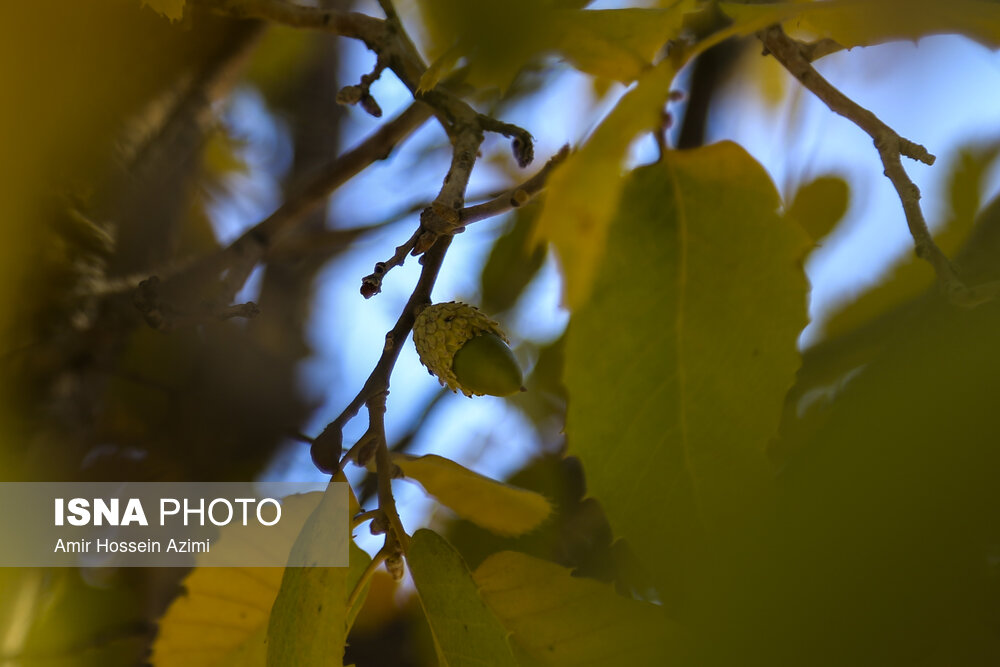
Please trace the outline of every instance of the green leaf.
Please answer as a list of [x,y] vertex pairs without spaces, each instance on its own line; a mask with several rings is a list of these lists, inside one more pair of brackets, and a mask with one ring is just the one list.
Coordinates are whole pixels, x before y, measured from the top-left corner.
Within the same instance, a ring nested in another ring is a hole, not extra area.
[[[579,150],[569,156],[549,179],[543,209],[536,227],[534,241],[551,241],[556,249],[564,276],[564,302],[573,308],[586,300],[604,250],[608,227],[614,215],[622,184],[621,175],[629,147],[641,133],[662,128],[663,112],[675,74],[686,62],[707,48],[729,37],[744,35],[766,26],[766,17],[752,17],[717,33],[687,49],[678,50],[674,56],[664,59],[654,67],[644,69],[637,79],[637,85],[625,94]],[[686,2],[672,5],[672,10],[681,11],[687,8]]]
[[662,609],[654,605],[619,596],[609,584],[572,576],[569,569],[522,553],[507,551],[492,555],[472,574],[487,604],[511,632],[514,645],[539,665],[667,665],[675,647],[675,629],[668,621]]
[[845,180],[838,176],[828,175],[819,177],[801,186],[796,192],[787,210],[787,215],[801,225],[809,234],[813,240],[817,241],[826,236],[843,217],[847,210],[849,202],[849,188]]
[[142,0],[142,4],[149,7],[158,13],[173,21],[183,19],[185,0]]
[[[277,667],[288,665],[322,665],[342,662],[349,622],[349,611],[346,603],[352,587],[349,581],[349,568],[311,567],[287,567],[284,572],[280,589],[271,611],[267,634],[267,664]],[[328,554],[337,553],[344,541],[350,539],[349,533],[339,533],[333,529],[339,523],[331,519],[331,513],[344,511],[343,499],[333,493],[345,490],[341,485],[331,485],[318,506],[308,519],[293,547],[288,561],[307,563],[329,560]]]
[[[271,610],[282,584],[283,568],[197,567],[184,581],[185,594],[174,600],[159,624],[159,632],[153,647],[152,664],[156,667],[196,667],[200,665],[265,665],[267,631]],[[282,502],[283,519],[271,541],[275,548],[287,549],[319,506],[325,494],[317,492],[284,498]],[[341,568],[353,588],[371,558],[352,542],[350,546],[350,568]],[[212,552],[198,556],[205,560],[224,558],[226,553],[240,548],[240,544],[229,544],[231,534],[224,529]],[[358,611],[356,607],[348,618],[351,622]]]
[[926,35],[960,33],[992,48],[1000,47],[1000,4],[987,0],[951,0],[944,2],[937,0],[831,0],[820,2],[812,2],[765,4],[747,4],[735,2],[719,3],[723,11],[738,23],[764,20],[770,23],[796,19],[789,27],[805,29],[819,37],[830,38],[847,48],[871,45],[893,40],[915,40]]
[[[919,664],[988,664],[997,653],[997,637],[991,624],[996,607],[979,603],[981,591],[996,591],[995,570],[977,565],[995,551],[1000,497],[996,474],[1000,467],[1000,431],[996,418],[996,398],[1000,391],[1000,309],[994,304],[968,310],[955,307],[933,289],[904,311],[886,313],[880,328],[880,348],[835,395],[823,428],[806,432],[803,439],[785,447],[794,454],[779,478],[775,557],[757,578],[769,599],[769,610],[747,628],[759,639],[759,664],[853,666]],[[989,206],[980,217],[966,251],[975,253],[995,280],[1000,266],[1000,207]],[[872,342],[871,333],[850,342],[868,347]]]
[[415,457],[397,454],[392,459],[407,477],[419,482],[429,494],[461,516],[497,534],[511,536],[529,532],[541,524],[552,513],[551,505],[545,497],[537,493],[507,485],[478,474],[449,459],[434,455]]
[[638,169],[629,178],[607,240],[607,252],[597,274],[591,298],[574,313],[568,331],[565,376],[569,397],[567,428],[569,451],[583,461],[589,492],[601,502],[616,533],[628,539],[648,568],[669,569],[669,553],[691,549],[702,537],[728,534],[750,515],[765,492],[770,473],[764,456],[765,446],[776,431],[784,397],[800,364],[795,342],[806,321],[806,283],[801,264],[808,242],[801,228],[778,214],[779,198],[766,172],[736,144],[723,143],[690,151],[670,151],[662,163]]
[[407,551],[406,559],[433,636],[441,667],[458,667],[466,665],[489,665],[500,667],[517,665],[507,640],[507,631],[481,598],[476,583],[459,553],[444,539],[430,530],[420,529],[413,535]]

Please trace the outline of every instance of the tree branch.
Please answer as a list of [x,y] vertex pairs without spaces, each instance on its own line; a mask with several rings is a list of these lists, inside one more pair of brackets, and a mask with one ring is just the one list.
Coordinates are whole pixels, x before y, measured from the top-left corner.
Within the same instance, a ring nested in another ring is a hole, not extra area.
[[[431,292],[452,237],[444,236],[424,255],[422,271],[415,288],[392,330],[386,334],[383,352],[362,388],[351,402],[344,409],[314,440],[312,446],[314,460],[335,461],[340,457],[343,426],[354,417],[372,396],[388,391],[390,377],[400,351],[415,322],[417,311],[430,302]],[[331,456],[331,449],[335,456]]]
[[903,168],[901,157],[905,156],[929,165],[934,164],[935,158],[925,147],[902,137],[870,111],[862,107],[842,93],[818,73],[810,63],[810,58],[815,56],[814,50],[787,36],[779,25],[773,25],[759,32],[758,36],[768,50],[784,67],[833,111],[851,121],[871,137],[882,161],[885,176],[890,180],[900,199],[910,233],[913,238],[917,255],[930,263],[934,269],[940,284],[952,302],[967,307],[975,306],[996,295],[984,295],[982,287],[970,289],[960,280],[951,263],[932,238],[919,203],[921,193]]
[[[371,113],[378,108],[365,86],[385,68],[392,70],[418,101],[430,106],[448,135],[453,149],[451,164],[436,199],[420,214],[420,226],[408,241],[399,246],[388,261],[377,264],[374,273],[363,280],[362,294],[369,298],[379,291],[383,274],[404,261],[407,254],[423,255],[421,275],[394,328],[386,336],[382,355],[361,390],[338,417],[312,442],[312,458],[323,470],[343,465],[352,455],[358,463],[374,454],[377,466],[379,506],[388,521],[385,549],[392,551],[386,558],[386,567],[394,576],[403,572],[398,552],[406,549],[408,538],[399,520],[390,486],[395,467],[389,459],[384,427],[384,415],[392,370],[420,309],[430,302],[430,295],[453,235],[462,227],[461,213],[470,176],[487,130],[511,137],[514,156],[523,168],[533,157],[532,137],[525,129],[487,117],[443,88],[420,90],[420,80],[427,68],[399,20],[390,0],[379,0],[387,19],[383,20],[349,12],[311,8],[276,0],[200,0],[220,12],[239,17],[264,19],[292,26],[319,29],[363,41],[376,55],[376,68],[359,86],[344,93],[344,100],[350,102],[356,95]],[[225,252],[226,284],[222,296],[231,297],[277,234],[300,214],[298,206],[310,197],[296,197],[289,211],[279,212],[242,236]],[[369,430],[342,459],[342,427],[365,405],[369,413]],[[358,172],[347,169],[330,179],[338,184]]]
[[293,27],[323,30],[338,35],[363,41],[370,46],[378,41],[384,32],[384,21],[364,14],[334,9],[323,9],[294,4],[283,0],[188,0],[194,4],[200,4],[218,12],[238,19],[261,19]]
[[[543,190],[551,173],[569,154],[569,146],[564,146],[533,176],[524,182],[482,203],[462,208],[458,211],[458,218],[449,234],[462,233],[466,225],[502,214],[524,205]],[[366,298],[370,298],[381,291],[382,282],[386,274],[392,269],[403,264],[409,254],[417,254],[415,250],[418,242],[427,232],[421,225],[405,243],[397,247],[393,256],[385,261],[376,263],[374,271],[362,279],[361,294]],[[424,211],[431,210],[433,203],[425,207]]]
[[207,260],[208,270],[217,275],[223,270],[227,271],[219,300],[231,300],[245,282],[251,271],[281,236],[327,199],[331,193],[376,161],[387,158],[396,145],[424,123],[431,116],[431,110],[423,104],[415,102],[397,117],[383,126],[357,147],[341,156],[321,171],[302,188],[287,199],[283,205],[270,216],[247,231],[226,248]]
[[521,184],[485,202],[463,208],[460,212],[459,221],[462,226],[502,214],[524,205],[543,190],[552,171],[569,156],[569,146],[564,146],[533,176]]

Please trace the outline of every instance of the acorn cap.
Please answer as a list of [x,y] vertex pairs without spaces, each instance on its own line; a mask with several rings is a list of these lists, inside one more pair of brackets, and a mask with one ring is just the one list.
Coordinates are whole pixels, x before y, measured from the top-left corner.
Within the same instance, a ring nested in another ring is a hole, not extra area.
[[431,374],[436,375],[441,383],[454,391],[461,391],[467,396],[482,395],[486,392],[463,386],[452,368],[456,353],[470,340],[484,333],[494,334],[505,343],[510,342],[497,323],[473,306],[458,301],[428,305],[418,314],[414,326],[414,343],[421,361]]

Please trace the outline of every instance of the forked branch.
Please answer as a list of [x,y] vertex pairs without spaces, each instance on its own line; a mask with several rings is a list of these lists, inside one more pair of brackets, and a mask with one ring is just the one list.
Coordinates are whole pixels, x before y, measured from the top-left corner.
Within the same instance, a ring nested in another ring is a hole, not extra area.
[[961,281],[950,261],[932,238],[919,203],[920,191],[910,178],[902,164],[903,156],[931,165],[936,158],[924,147],[901,136],[872,113],[849,98],[819,74],[811,64],[811,59],[816,56],[807,45],[789,37],[778,24],[759,31],[758,36],[766,48],[784,67],[833,111],[851,121],[871,137],[882,161],[885,176],[890,180],[899,197],[910,233],[914,241],[916,254],[931,264],[943,289],[950,300],[958,305],[972,307],[996,297],[998,293],[995,285],[967,286]]
[[[408,240],[396,248],[392,258],[377,264],[373,273],[363,279],[362,293],[367,299],[380,291],[383,275],[410,255],[422,255],[423,269],[409,299],[392,330],[387,333],[381,357],[360,391],[335,420],[312,442],[312,457],[319,467],[333,473],[348,461],[364,466],[374,458],[377,472],[379,508],[385,524],[386,541],[383,551],[386,567],[394,576],[403,574],[400,556],[409,542],[395,507],[390,483],[397,471],[389,458],[384,422],[390,379],[396,360],[421,308],[430,302],[432,290],[453,235],[470,222],[499,214],[523,203],[543,187],[549,170],[565,155],[564,151],[535,177],[495,201],[465,209],[466,190],[487,131],[511,138],[514,157],[522,168],[533,160],[532,136],[525,130],[482,114],[444,88],[420,89],[420,80],[426,68],[389,0],[380,0],[385,20],[350,12],[303,6],[281,0],[192,0],[219,13],[239,18],[255,18],[297,27],[321,30],[362,41],[376,56],[375,69],[360,82],[341,91],[342,102],[363,104],[369,112],[379,116],[378,106],[370,94],[371,83],[386,69],[391,70],[413,94],[415,104],[402,118],[413,120],[416,126],[432,112],[446,132],[452,146],[452,161],[436,198],[421,213],[419,226]],[[253,228],[222,253],[227,257],[221,297],[231,299],[278,233],[298,219],[303,200],[288,201],[276,214]],[[361,439],[342,456],[342,427],[366,406],[370,425]],[[360,163],[353,163],[325,183],[339,185],[341,176],[352,177]],[[304,201],[329,193],[305,192]]]

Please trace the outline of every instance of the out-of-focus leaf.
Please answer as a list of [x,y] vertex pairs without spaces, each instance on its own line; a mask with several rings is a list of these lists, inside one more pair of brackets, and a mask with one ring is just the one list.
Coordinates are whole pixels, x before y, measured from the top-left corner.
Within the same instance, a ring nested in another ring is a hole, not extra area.
[[218,128],[210,134],[205,144],[203,155],[204,165],[210,176],[217,179],[229,174],[248,174],[249,168],[245,161],[239,153],[241,147],[239,141],[230,136],[223,128]]
[[56,667],[98,667],[102,665],[137,664],[145,653],[148,637],[136,630],[145,620],[142,596],[136,591],[127,575],[106,572],[100,586],[84,579],[81,571],[76,569],[4,568],[0,577],[0,664],[21,667],[49,666]]
[[507,551],[490,556],[472,575],[486,603],[510,632],[512,643],[530,659],[532,664],[556,667],[564,665],[666,665],[676,654],[676,630],[668,621],[661,607],[617,595],[610,585],[572,575],[569,569],[522,553]]
[[[282,582],[284,570],[280,568],[236,568],[212,567],[194,569],[184,582],[185,593],[174,601],[160,622],[159,633],[153,647],[151,662],[156,667],[245,666],[264,665],[266,661],[268,622]],[[283,519],[279,526],[270,530],[282,530],[282,538],[273,540],[277,544],[291,544],[320,503],[324,494],[317,492],[283,499]],[[350,568],[342,568],[352,589],[370,560],[369,556],[352,542],[350,546]],[[364,599],[364,594],[348,616],[348,627],[357,614]],[[219,539],[215,552],[225,551],[222,547],[227,538],[224,530]],[[211,558],[211,552],[202,556]]]
[[566,392],[563,382],[564,336],[538,349],[535,365],[526,381],[527,390],[508,399],[533,422],[543,440],[550,442],[560,438],[565,420]]
[[517,665],[507,639],[508,632],[482,599],[476,583],[461,556],[447,541],[432,531],[421,529],[414,533],[407,551],[407,563],[432,632],[441,667],[455,667],[487,664],[500,667]]
[[826,236],[843,217],[849,205],[849,188],[845,180],[838,176],[828,175],[819,177],[801,186],[795,194],[787,210],[787,215],[801,225],[809,234],[813,240],[817,241]]
[[[838,392],[823,426],[784,448],[794,453],[779,476],[777,538],[773,558],[756,577],[769,599],[758,606],[760,621],[751,621],[747,631],[756,635],[758,664],[817,665],[988,664],[1000,657],[1000,643],[993,629],[997,611],[998,484],[1000,430],[996,418],[996,397],[1000,392],[1000,355],[995,344],[1000,334],[1000,310],[995,302],[971,310],[957,309],[933,290],[904,312],[888,313],[882,331],[889,333],[872,359]],[[976,236],[998,238],[1000,215],[983,217]],[[997,275],[998,245],[979,260]],[[978,242],[967,249],[984,250]]]
[[994,141],[985,144],[978,140],[972,144],[961,148],[957,152],[957,158],[947,178],[948,182],[949,203],[951,208],[949,220],[964,223],[956,228],[949,225],[942,229],[937,240],[939,244],[945,244],[949,252],[958,248],[960,243],[964,241],[975,217],[983,203],[983,188],[986,175],[993,166],[1000,155],[1000,142]]
[[[353,587],[348,567],[285,567],[279,592],[272,608],[267,630],[267,665],[321,665],[342,662],[350,620],[350,610],[346,604]],[[339,534],[333,530],[338,524],[331,513],[343,511],[342,502],[332,486],[324,494],[319,506],[310,515],[292,548],[289,561],[308,563],[326,561],[331,553],[336,553],[343,542],[351,540],[349,532]]]
[[651,64],[658,50],[670,39],[679,35],[683,13],[695,5],[691,0],[675,0],[667,8],[598,10],[563,9],[532,0],[483,0],[473,3],[456,0],[426,0],[421,5],[424,20],[436,49],[431,55],[434,63],[419,83],[422,89],[430,89],[462,57],[467,58],[470,70],[467,80],[477,87],[507,89],[519,71],[535,57],[548,53],[561,54],[584,72],[625,82],[632,81]]
[[591,296],[573,315],[567,335],[565,379],[569,397],[567,432],[569,451],[583,461],[589,493],[601,502],[617,535],[627,538],[646,566],[669,573],[678,554],[688,551],[702,539],[737,533],[765,495],[770,475],[763,451],[777,429],[783,401],[800,361],[795,342],[806,321],[806,283],[801,264],[808,242],[802,229],[778,214],[779,196],[765,171],[736,144],[723,143],[690,151],[670,151],[661,163],[636,170],[627,182]]
[[172,21],[180,20],[183,16],[184,10],[185,0],[142,0],[142,4],[149,7]]
[[482,307],[486,312],[495,313],[505,311],[512,307],[540,268],[545,258],[545,248],[530,242],[531,232],[538,210],[534,205],[518,210],[514,225],[495,242],[483,270],[481,278]]
[[[884,279],[833,314],[823,326],[825,338],[835,338],[856,330],[892,309],[905,303],[931,287],[935,280],[933,269],[924,261],[907,252],[891,269]],[[950,210],[945,216],[945,222],[934,234],[935,241],[949,257],[953,255],[972,229],[976,213],[981,206],[985,175],[1000,154],[1000,143],[985,146],[970,146],[959,150],[948,177]]]
[[267,31],[254,51],[247,72],[248,78],[267,94],[276,94],[288,89],[290,81],[296,81],[295,73],[301,70],[303,65],[311,55],[315,54],[318,43],[314,36],[295,28],[274,24],[269,26]]
[[393,462],[400,467],[406,476],[419,482],[429,494],[460,516],[500,535],[519,535],[537,528],[552,512],[551,504],[541,494],[507,485],[478,474],[449,459],[434,455],[427,455],[419,457],[398,454],[393,456]]
[[893,40],[915,40],[931,34],[960,33],[992,48],[1000,47],[1000,4],[986,0],[951,0],[944,2],[937,0],[830,0],[821,2],[810,2],[767,4],[728,2],[719,4],[724,12],[738,22],[753,21],[764,19],[769,23],[791,20],[790,27],[802,27],[820,37],[833,39],[846,48],[871,45]]
[[160,632],[154,645],[151,663],[156,667],[195,667],[215,665],[264,665],[266,653],[265,639],[268,618],[281,581],[282,570],[278,568],[208,568],[194,570],[184,582],[186,592],[173,603],[160,623]]
[[743,60],[757,83],[756,89],[768,109],[776,112],[789,90],[790,75],[776,59],[772,58],[761,57],[759,52],[755,50],[747,50],[743,56]]
[[564,276],[565,299],[572,308],[584,302],[597,272],[597,267],[604,253],[608,230],[621,192],[623,163],[629,146],[641,132],[655,128],[661,121],[660,114],[676,71],[676,65],[668,59],[642,75],[636,87],[626,94],[596,130],[583,147],[574,153],[551,175],[541,215],[536,227],[536,238],[550,241],[555,245]]
[[585,485],[583,469],[578,459],[564,456],[560,453],[537,458],[511,477],[511,483],[539,492],[552,499],[554,507],[553,516],[542,529],[517,537],[500,537],[467,521],[454,521],[447,524],[446,538],[458,549],[470,567],[476,568],[489,556],[501,551],[517,551],[568,567],[577,575],[587,576],[603,581],[612,581],[618,573],[614,569],[611,530],[600,506],[593,498],[585,497]]
[[553,14],[550,20],[564,23],[564,29],[559,39],[558,49],[577,69],[596,76],[627,83],[633,81],[652,63],[655,56],[668,40],[679,35],[684,12],[690,10],[695,3],[689,0],[674,1],[668,9],[636,9],[573,11],[562,11]]
[[[153,646],[152,664],[156,667],[214,665],[264,665],[267,621],[282,580],[282,568],[195,568],[184,582],[185,593],[174,601],[160,622],[158,636]],[[291,544],[309,516],[319,504],[322,493],[287,497],[283,502],[283,521],[273,529],[282,531],[282,544]],[[217,543],[216,555],[230,539],[224,530]],[[203,556],[211,557],[211,552]]]

